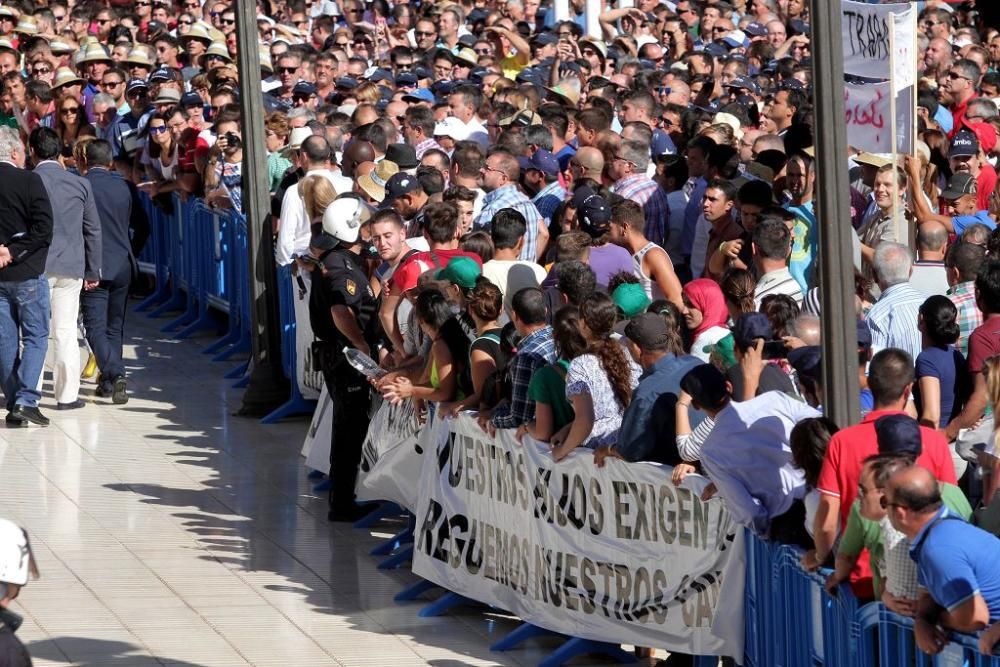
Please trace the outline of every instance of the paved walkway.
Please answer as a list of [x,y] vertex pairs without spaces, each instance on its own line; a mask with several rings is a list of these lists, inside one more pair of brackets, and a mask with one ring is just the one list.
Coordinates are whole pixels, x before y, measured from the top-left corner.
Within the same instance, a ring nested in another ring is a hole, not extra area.
[[379,572],[368,552],[393,526],[369,533],[325,521],[326,500],[311,493],[299,453],[307,423],[301,420],[269,426],[234,415],[242,393],[221,377],[232,365],[209,362],[198,341],[176,342],[158,331],[163,321],[130,314],[126,352],[132,400],[123,407],[93,397],[93,384],[85,384],[86,409],[58,413],[48,397],[41,406],[53,423],[49,428],[5,429],[0,424],[0,514],[28,528],[43,577],[24,589],[17,610],[27,618],[18,635],[28,644],[36,665],[111,667],[169,665],[200,667],[247,665],[292,667],[534,664],[556,645],[544,640],[508,654],[490,653],[488,644],[517,625],[512,619],[470,608],[441,618],[418,618],[419,604],[396,605],[391,597],[415,579],[408,571]]

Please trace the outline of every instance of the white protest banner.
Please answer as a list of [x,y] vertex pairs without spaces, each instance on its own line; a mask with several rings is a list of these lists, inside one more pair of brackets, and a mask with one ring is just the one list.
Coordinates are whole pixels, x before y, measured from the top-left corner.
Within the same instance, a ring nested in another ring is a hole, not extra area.
[[387,402],[382,403],[372,418],[364,444],[355,489],[358,500],[388,500],[412,511],[417,505],[418,482],[422,465],[422,433],[429,430],[418,425],[414,404],[408,400],[398,405],[391,405]]
[[848,144],[858,149],[875,153],[889,152],[892,147],[891,124],[890,83],[861,84],[845,83],[844,102]]
[[306,467],[328,473],[330,468],[331,438],[333,426],[333,408],[331,399],[325,385],[322,388],[308,431],[305,438],[302,451],[306,458]]
[[[891,51],[889,32],[895,22],[895,39],[897,56],[905,41],[914,67],[912,77],[916,77],[915,11],[913,7],[905,4],[871,4],[849,0],[842,0],[842,13],[844,72],[849,75],[874,79],[889,79],[891,75],[890,55]],[[904,32],[912,25],[912,29],[908,33]]]
[[311,346],[315,339],[309,317],[309,291],[311,287],[311,279],[308,274],[301,272],[302,284],[306,289],[301,288],[296,276],[291,276],[295,321],[296,366],[295,377],[300,392],[305,399],[313,400],[318,398],[324,386],[323,374],[317,364],[313,363]]
[[417,507],[413,573],[462,595],[508,611],[537,626],[583,639],[659,647],[691,654],[743,657],[745,556],[742,528],[733,522],[721,499],[703,502],[689,489],[672,486],[669,467],[612,460],[603,468],[596,467],[590,450],[579,450],[556,464],[545,445],[527,439],[522,447],[506,429],[491,438],[467,414],[446,422],[438,437],[429,440],[420,482],[421,496]]

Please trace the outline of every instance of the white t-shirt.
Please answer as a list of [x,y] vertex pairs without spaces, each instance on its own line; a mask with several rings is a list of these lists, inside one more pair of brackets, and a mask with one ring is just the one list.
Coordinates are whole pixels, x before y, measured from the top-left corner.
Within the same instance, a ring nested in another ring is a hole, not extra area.
[[505,314],[509,317],[512,297],[520,290],[529,287],[538,287],[546,277],[545,268],[536,263],[520,260],[499,260],[493,259],[483,264],[483,275],[499,288],[503,294]]

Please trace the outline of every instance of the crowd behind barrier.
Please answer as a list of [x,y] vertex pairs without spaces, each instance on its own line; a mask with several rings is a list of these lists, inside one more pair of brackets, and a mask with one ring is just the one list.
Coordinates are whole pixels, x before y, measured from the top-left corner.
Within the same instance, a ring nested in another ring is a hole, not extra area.
[[[975,636],[954,634],[944,651],[933,659],[916,649],[911,620],[893,613],[880,604],[860,605],[848,586],[842,584],[834,596],[824,590],[825,572],[807,573],[800,566],[798,549],[763,541],[746,530],[745,653],[743,664],[749,667],[820,665],[827,667],[894,665],[964,665],[979,667],[1000,667],[1000,658],[979,654]],[[245,217],[235,211],[211,209],[198,199],[182,201],[174,194],[170,207],[158,205],[143,194],[152,225],[151,239],[139,259],[141,271],[155,280],[155,290],[135,308],[155,318],[179,309],[183,312],[161,329],[182,339],[199,330],[216,326],[212,310],[229,317],[224,335],[204,348],[217,362],[249,351],[250,303],[247,267],[247,227]],[[282,369],[291,380],[295,375],[295,332],[289,280],[280,280]],[[247,368],[243,365],[231,376],[241,377]]]

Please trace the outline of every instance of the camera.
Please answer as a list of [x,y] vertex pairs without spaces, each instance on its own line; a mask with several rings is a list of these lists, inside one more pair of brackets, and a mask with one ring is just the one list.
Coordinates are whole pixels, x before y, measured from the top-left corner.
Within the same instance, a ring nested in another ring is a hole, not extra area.
[[226,132],[223,136],[226,140],[228,148],[234,149],[238,149],[242,147],[242,142],[239,136],[232,132]]

